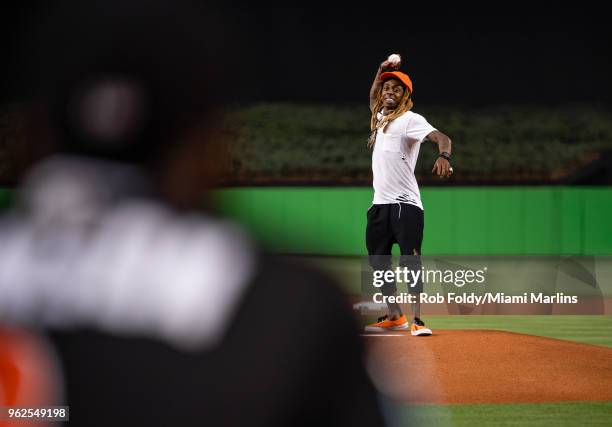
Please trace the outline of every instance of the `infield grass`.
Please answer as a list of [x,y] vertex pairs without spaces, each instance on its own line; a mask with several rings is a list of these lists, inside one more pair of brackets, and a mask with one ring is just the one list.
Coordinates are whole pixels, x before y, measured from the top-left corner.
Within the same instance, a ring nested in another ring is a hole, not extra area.
[[442,427],[453,426],[457,427],[466,426],[517,426],[537,427],[548,426],[612,426],[612,402],[569,402],[567,403],[520,404],[421,405],[417,406],[409,405],[394,405],[390,407],[395,415],[396,419],[392,421],[392,425],[408,425]]
[[507,316],[497,315],[475,315],[469,316],[450,315],[446,316],[429,316],[425,319],[428,325],[434,329],[493,329],[547,337],[605,346],[612,347],[612,316],[604,315],[520,315]]

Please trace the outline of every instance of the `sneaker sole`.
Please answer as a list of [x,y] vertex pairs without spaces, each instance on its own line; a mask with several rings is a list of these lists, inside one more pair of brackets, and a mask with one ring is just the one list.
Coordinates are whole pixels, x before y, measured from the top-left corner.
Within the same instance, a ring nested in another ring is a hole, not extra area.
[[411,329],[411,335],[414,336],[425,336],[432,335],[432,331],[431,330],[427,328],[422,328],[424,329],[419,329],[415,331],[412,331]]
[[410,324],[406,323],[405,324],[389,327],[384,327],[366,326],[365,329],[366,332],[378,332],[385,331],[404,330],[409,329],[409,325]]

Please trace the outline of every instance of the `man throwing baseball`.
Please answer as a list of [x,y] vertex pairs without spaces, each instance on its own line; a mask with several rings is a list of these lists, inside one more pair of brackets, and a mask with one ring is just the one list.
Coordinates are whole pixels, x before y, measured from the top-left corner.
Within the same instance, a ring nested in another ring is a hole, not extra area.
[[[401,254],[400,265],[416,271],[421,270],[420,256],[424,225],[423,207],[415,174],[415,168],[421,143],[427,140],[437,144],[440,153],[431,171],[441,178],[448,178],[454,173],[450,163],[451,149],[451,139],[437,130],[422,116],[411,111],[413,104],[412,100],[413,84],[408,75],[399,71],[401,61],[398,55],[392,55],[380,65],[370,91],[371,128],[372,132],[368,144],[372,151],[372,161],[374,196],[372,205],[367,213],[366,243],[371,267],[375,270],[387,270],[391,268],[391,252],[393,244],[399,244]],[[410,324],[397,303],[387,301],[388,315],[379,318],[377,322],[365,327],[369,332],[410,329],[413,336],[432,334],[420,317],[420,305],[417,294],[422,293],[422,279],[408,285],[415,302],[411,304],[413,318]],[[383,296],[393,296],[397,291],[396,285],[394,281],[384,283],[381,289]]]

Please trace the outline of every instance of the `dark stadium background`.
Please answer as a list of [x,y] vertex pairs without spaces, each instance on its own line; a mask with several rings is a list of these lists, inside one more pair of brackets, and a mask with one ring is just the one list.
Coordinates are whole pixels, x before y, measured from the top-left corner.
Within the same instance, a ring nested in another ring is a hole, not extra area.
[[[399,52],[404,60],[402,68],[414,81],[415,109],[461,145],[455,156],[457,173],[450,184],[485,185],[612,184],[612,82],[612,60],[608,52],[611,32],[604,13],[593,8],[552,8],[539,13],[518,4],[496,6],[494,10],[471,8],[423,8],[407,3],[361,7],[270,7],[235,3],[213,4],[195,1],[189,3],[191,9],[213,16],[216,28],[210,28],[212,57],[221,71],[216,84],[229,115],[227,121],[219,125],[235,137],[222,186],[277,185],[370,185],[369,151],[363,148],[370,129],[366,97],[377,65],[391,52]],[[0,82],[0,183],[13,185],[27,157],[20,143],[20,106],[38,97],[31,77],[24,76],[24,67],[35,68],[34,79],[44,79],[50,71],[32,66],[35,46],[24,44],[53,8],[49,2],[39,1],[4,7],[0,17],[0,35],[4,48]],[[424,150],[416,171],[422,184],[446,185],[432,177],[428,169],[435,156],[434,150]]]
[[[414,10],[410,3],[391,6],[345,7],[272,8],[255,5],[213,6],[224,27],[224,41],[240,56],[239,67],[244,78],[238,98],[245,101],[346,102],[361,102],[376,64],[391,51],[402,52],[408,70],[414,78],[417,101],[425,103],[480,104],[504,103],[612,102],[612,62],[609,54],[610,28],[606,21],[606,14],[593,9],[553,8],[540,14],[533,14],[532,10],[516,5],[500,5],[490,14],[468,9]],[[2,71],[6,73],[15,39],[19,36],[25,19],[44,13],[47,2],[39,1],[4,7],[0,17],[0,32],[5,50]],[[3,98],[19,96],[19,89],[5,80]],[[192,2],[199,8],[210,8],[206,2]]]

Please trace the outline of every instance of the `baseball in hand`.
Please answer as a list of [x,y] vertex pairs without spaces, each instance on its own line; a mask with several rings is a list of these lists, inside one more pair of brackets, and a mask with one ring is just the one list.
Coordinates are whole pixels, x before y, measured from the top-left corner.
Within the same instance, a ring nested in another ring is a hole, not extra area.
[[390,54],[387,60],[390,64],[394,66],[398,66],[401,62],[401,58],[400,55],[396,54]]

